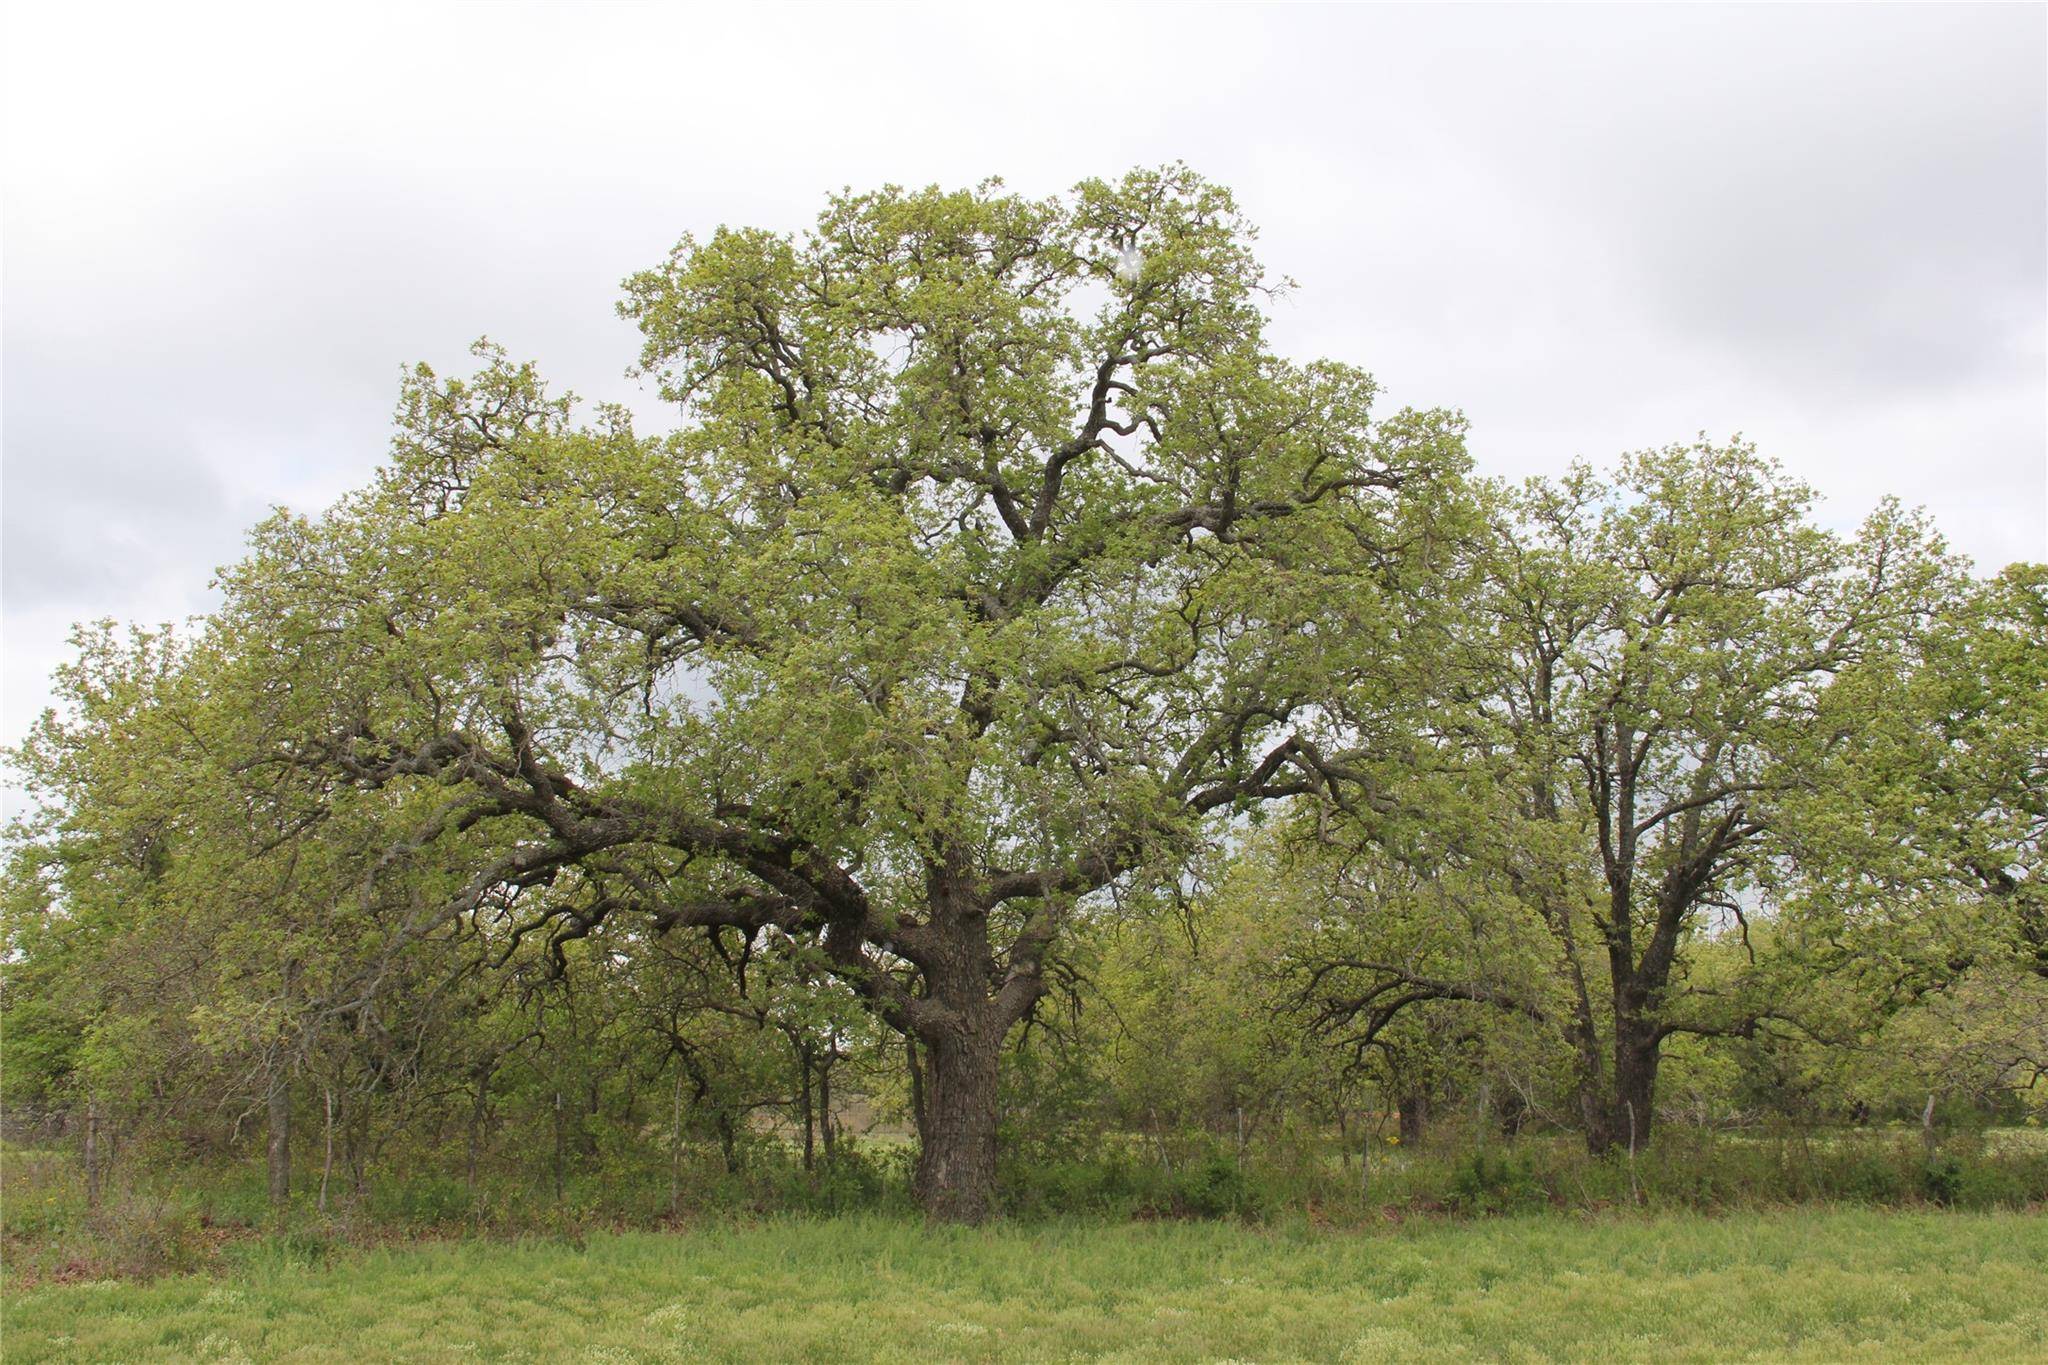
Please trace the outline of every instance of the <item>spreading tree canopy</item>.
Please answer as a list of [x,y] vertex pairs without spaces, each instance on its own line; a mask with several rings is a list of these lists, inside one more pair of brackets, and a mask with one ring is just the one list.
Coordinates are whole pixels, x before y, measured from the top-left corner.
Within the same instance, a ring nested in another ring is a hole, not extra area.
[[[1290,797],[1356,800],[1378,752],[1402,734],[1403,671],[1430,647],[1436,581],[1463,526],[1461,421],[1445,411],[1370,417],[1374,382],[1348,364],[1282,360],[1263,334],[1269,286],[1229,194],[1176,166],[1038,201],[1002,191],[885,190],[833,198],[808,234],[724,228],[627,281],[622,310],[645,335],[639,368],[683,414],[676,431],[644,435],[617,409],[584,421],[535,374],[486,346],[473,378],[407,377],[390,461],[370,486],[318,518],[281,514],[261,526],[195,652],[179,744],[198,746],[214,779],[185,766],[166,801],[247,807],[230,916],[258,864],[329,844],[305,896],[349,905],[365,945],[442,932],[497,952],[519,937],[609,936],[620,948],[691,931],[774,939],[910,1040],[919,1071],[920,1191],[935,1215],[974,1220],[988,1212],[994,1178],[998,1050],[1039,998],[1064,931],[1126,888],[1161,879],[1258,803]],[[390,974],[377,947],[341,992],[357,1003]],[[313,990],[300,957],[283,955],[279,979]]]

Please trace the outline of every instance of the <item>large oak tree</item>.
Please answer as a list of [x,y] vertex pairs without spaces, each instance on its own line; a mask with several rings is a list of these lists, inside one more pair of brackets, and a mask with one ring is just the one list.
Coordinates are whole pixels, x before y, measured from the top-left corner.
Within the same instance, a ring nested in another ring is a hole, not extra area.
[[995,1175],[999,1049],[1039,998],[1065,928],[1118,887],[1162,877],[1251,803],[1350,792],[1404,701],[1399,669],[1439,597],[1428,590],[1460,505],[1461,422],[1439,411],[1369,419],[1374,383],[1346,364],[1285,362],[1265,342],[1266,282],[1232,198],[1184,169],[1168,167],[1041,201],[1001,192],[884,191],[834,198],[809,234],[723,229],[628,281],[624,311],[645,334],[642,369],[684,416],[674,433],[641,436],[617,410],[590,424],[493,350],[472,380],[407,379],[392,460],[371,487],[315,520],[281,514],[261,527],[203,649],[222,771],[291,791],[308,839],[339,837],[321,810],[374,811],[359,903],[387,934],[610,936],[624,951],[654,935],[700,932],[776,940],[911,1040],[919,1071],[920,1192],[934,1215],[971,1221],[988,1213]]

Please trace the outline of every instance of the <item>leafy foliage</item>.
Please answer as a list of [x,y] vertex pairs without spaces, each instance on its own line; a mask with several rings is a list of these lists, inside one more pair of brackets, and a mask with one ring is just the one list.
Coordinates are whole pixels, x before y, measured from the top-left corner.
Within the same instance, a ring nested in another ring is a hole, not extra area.
[[[1273,280],[1229,192],[1173,165],[1039,200],[984,186],[837,195],[805,234],[725,228],[624,282],[644,374],[682,416],[677,430],[643,433],[618,409],[589,412],[486,342],[471,377],[405,373],[389,459],[370,483],[319,516],[278,511],[221,577],[223,607],[187,632],[83,628],[50,712],[10,758],[40,805],[11,835],[4,901],[7,1106],[78,1145],[96,1195],[112,1162],[214,1162],[267,1137],[271,1204],[372,1205],[389,1170],[424,1219],[485,1218],[493,1182],[540,1179],[562,1211],[608,1181],[679,1213],[696,1194],[833,1209],[888,1199],[905,1173],[928,1211],[966,1221],[1010,1205],[1220,1213],[1264,1207],[1268,1186],[1323,1191],[1331,1157],[1366,1189],[1378,1157],[1447,1125],[1471,1139],[1550,1127],[1641,1157],[1659,1126],[1924,1119],[1927,1129],[2041,1117],[2048,953],[2048,570],[2028,564],[1974,581],[1920,517],[1886,503],[1850,536],[1818,525],[1812,492],[1742,441],[1671,446],[1514,488],[1470,478],[1457,413],[1374,410],[1375,382],[1346,363],[1282,358],[1264,333]],[[1482,1152],[1453,1196],[1474,1208],[1516,1203],[1543,1175]],[[1887,1191],[1920,1179],[1888,1159],[1865,1173]]]

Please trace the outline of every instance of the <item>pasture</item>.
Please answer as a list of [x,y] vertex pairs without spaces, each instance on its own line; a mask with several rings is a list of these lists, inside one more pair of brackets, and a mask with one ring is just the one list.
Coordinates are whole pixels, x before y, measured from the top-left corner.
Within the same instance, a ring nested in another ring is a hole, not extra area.
[[412,1243],[345,1253],[278,1237],[235,1248],[226,1274],[40,1284],[8,1294],[4,1318],[7,1360],[521,1361],[1178,1360],[2020,1360],[2048,1355],[2048,1223],[2033,1215],[1840,1211],[1699,1216],[1536,1216],[1460,1221],[1420,1218],[1357,1231],[1330,1231],[1305,1223],[1055,1221],[962,1229],[882,1216],[704,1221],[673,1232],[594,1233],[579,1245],[562,1241]]

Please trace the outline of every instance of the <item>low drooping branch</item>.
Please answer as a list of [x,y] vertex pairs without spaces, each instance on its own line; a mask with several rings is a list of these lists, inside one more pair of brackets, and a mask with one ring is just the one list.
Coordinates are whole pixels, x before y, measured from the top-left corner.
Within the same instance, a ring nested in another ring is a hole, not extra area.
[[[1338,1042],[1352,1050],[1355,1061],[1380,1042],[1381,1035],[1403,1012],[1417,1005],[1443,1000],[1483,1004],[1543,1023],[1549,1018],[1542,1009],[1508,991],[1481,983],[1432,977],[1391,963],[1345,956],[1326,959],[1314,965],[1296,995],[1295,1006],[1307,1015],[1312,1032],[1339,1035]],[[1333,978],[1350,973],[1361,973],[1372,979],[1361,988],[1347,990],[1334,988]]]

